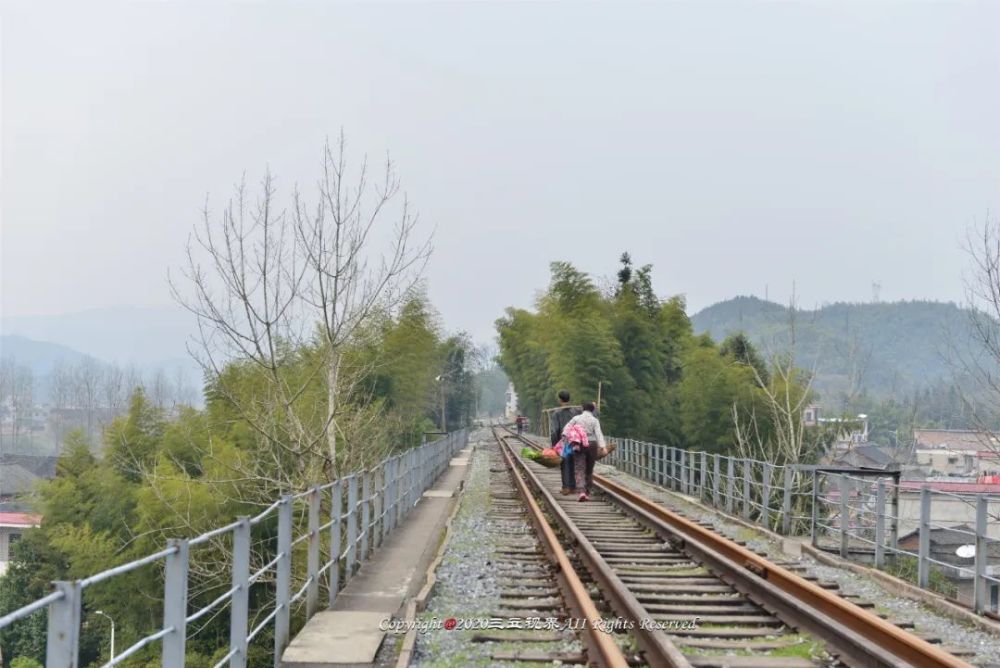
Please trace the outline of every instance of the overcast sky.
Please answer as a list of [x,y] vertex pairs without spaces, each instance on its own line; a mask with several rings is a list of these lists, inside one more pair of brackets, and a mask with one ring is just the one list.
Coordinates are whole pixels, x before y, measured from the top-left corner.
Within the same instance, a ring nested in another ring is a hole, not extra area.
[[692,310],[741,293],[786,299],[794,280],[803,307],[834,300],[868,301],[878,281],[884,298],[961,299],[964,230],[1000,205],[1000,3],[676,3],[655,5],[523,3],[386,4],[165,2],[120,4],[2,3],[2,309],[7,316],[69,312],[108,306],[169,304],[166,269],[181,264],[183,245],[207,193],[218,206],[245,170],[252,181],[269,165],[285,189],[314,181],[324,138],[344,128],[352,148],[378,156],[391,151],[411,199],[435,234],[435,253],[428,271],[429,294],[448,326],[485,338],[507,305],[528,306],[547,281],[549,261],[565,258],[596,274],[613,274],[619,253],[628,249],[639,264],[652,263],[660,294],[685,293]]

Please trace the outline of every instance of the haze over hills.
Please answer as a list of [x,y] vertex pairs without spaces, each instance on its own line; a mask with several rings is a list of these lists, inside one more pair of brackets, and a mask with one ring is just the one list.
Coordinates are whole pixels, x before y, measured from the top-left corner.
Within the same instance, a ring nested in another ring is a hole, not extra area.
[[[31,369],[41,381],[59,361],[72,364],[89,357],[101,362],[135,367],[145,374],[161,371],[171,378],[182,377],[195,387],[200,386],[201,370],[188,354],[186,345],[195,326],[193,318],[179,307],[113,307],[56,315],[5,317],[0,320],[0,355]],[[44,381],[39,387],[44,398],[46,388]]]
[[196,325],[192,316],[178,307],[114,307],[55,315],[3,317],[0,321],[0,334],[13,335],[64,345],[103,361],[147,366],[188,360],[188,355],[185,346]]
[[37,376],[44,376],[51,372],[56,365],[61,363],[69,365],[80,363],[89,357],[78,351],[63,345],[30,339],[19,335],[0,335],[0,359],[13,359],[19,364],[27,367]]
[[[835,303],[813,310],[796,309],[794,313],[796,353],[800,366],[817,369],[817,389],[823,392],[842,392],[855,378],[870,394],[886,396],[947,382],[954,372],[954,350],[969,350],[969,313],[955,304],[929,301],[902,301],[890,303]],[[708,333],[718,340],[733,332],[744,331],[764,352],[786,350],[789,342],[789,325],[792,314],[788,307],[754,297],[741,296],[709,306],[691,317],[695,333]]]

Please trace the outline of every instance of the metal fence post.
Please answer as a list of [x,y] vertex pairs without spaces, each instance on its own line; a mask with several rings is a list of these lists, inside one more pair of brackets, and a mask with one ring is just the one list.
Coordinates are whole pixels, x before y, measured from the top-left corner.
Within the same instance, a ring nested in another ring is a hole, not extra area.
[[706,483],[708,472],[708,465],[707,461],[708,456],[707,452],[703,451],[701,453],[701,475],[699,483],[699,498],[703,501],[705,501]]
[[385,464],[385,486],[386,488],[384,506],[384,520],[385,528],[384,533],[386,537],[391,533],[394,527],[395,509],[395,503],[394,499],[395,489],[395,459],[394,457],[387,460]]
[[765,462],[762,466],[761,519],[762,517],[761,525],[770,530],[770,511],[769,507],[771,494],[772,465]]
[[681,493],[686,494],[687,492],[686,457],[687,453],[683,450],[679,450],[679,484]]
[[249,611],[249,592],[251,529],[249,517],[239,515],[237,525],[233,532],[233,557],[231,582],[233,589],[230,618],[230,649],[235,651],[229,662],[230,668],[247,668],[247,642]]
[[817,547],[818,543],[818,478],[816,470],[812,470],[812,492],[811,515],[811,527],[810,525],[811,541],[813,547]]
[[279,557],[276,564],[275,618],[274,625],[274,668],[280,668],[281,656],[289,641],[290,617],[292,530],[293,501],[291,496],[283,496],[278,507],[278,547]]
[[167,543],[168,548],[175,548],[174,552],[165,557],[165,576],[163,610],[164,628],[172,630],[162,638],[162,667],[183,667],[185,663],[188,569],[189,544],[187,540],[169,539]]
[[407,452],[406,477],[406,496],[405,505],[403,509],[403,515],[408,514],[414,503],[414,491],[416,487],[416,469],[417,463],[415,450],[411,450]]
[[371,526],[371,505],[372,483],[372,473],[366,470],[363,474],[363,481],[362,516],[362,520],[361,524],[363,537],[361,541],[360,559],[363,563],[367,558],[372,535]]
[[347,552],[345,562],[345,583],[353,575],[357,552],[358,527],[357,522],[358,487],[356,474],[351,474],[348,478],[348,493],[346,513],[347,517]]
[[784,469],[784,485],[782,503],[782,535],[790,535],[791,531],[791,522],[792,492],[793,488],[795,471],[792,464],[787,464]]
[[881,478],[877,481],[876,500],[875,549],[874,562],[876,568],[882,568],[885,564],[885,507],[886,503],[885,488],[885,480]]
[[974,596],[975,612],[982,613],[988,609],[989,601],[988,593],[989,589],[989,582],[986,578],[987,571],[989,543],[987,539],[988,519],[988,497],[980,494],[977,498],[976,515],[976,539]]
[[671,467],[670,486],[676,491],[681,491],[682,487],[682,459],[683,455],[680,448],[675,447],[671,449]]
[[848,505],[849,495],[849,482],[845,474],[839,474],[840,518],[840,555],[844,558],[848,558],[849,548],[849,509]]
[[308,497],[308,534],[307,557],[307,576],[308,582],[306,596],[306,619],[311,618],[318,608],[319,592],[320,544],[319,528],[320,504],[321,497],[319,487],[314,485]]
[[81,589],[78,581],[55,581],[53,586],[64,595],[48,605],[48,626],[46,652],[46,666],[68,666],[75,667],[79,665],[78,659],[79,636],[81,617]]
[[669,447],[661,445],[659,449],[658,482],[661,487],[668,487],[668,459]]
[[720,504],[719,499],[719,491],[721,472],[721,456],[716,452],[713,456],[714,460],[714,475],[712,483],[712,504],[718,508]]
[[734,507],[735,481],[735,465],[733,457],[729,456],[727,459],[727,483],[726,487],[727,491],[725,508],[727,513],[732,514]]
[[931,491],[929,486],[925,484],[921,487],[920,508],[919,539],[918,566],[918,587],[927,588],[929,581],[929,571],[930,533]]
[[690,451],[687,456],[687,460],[688,486],[687,488],[689,496],[695,493],[697,465],[696,460],[696,453]]
[[374,531],[373,541],[374,541],[373,547],[380,547],[385,533],[384,508],[384,501],[386,485],[385,482],[385,467],[383,463],[377,467],[373,473],[373,488],[375,493],[374,504],[374,516],[373,527],[377,527]]
[[329,609],[333,607],[339,590],[340,570],[339,560],[342,547],[341,542],[342,487],[342,480],[337,480],[333,485],[331,493],[331,508],[330,515],[331,519],[330,532],[330,562],[328,581],[329,585],[328,596]]
[[899,520],[900,516],[899,501],[899,479],[897,477],[893,479],[892,494],[892,514],[889,519],[891,520],[889,527],[889,543],[892,547],[892,555],[898,554]]
[[751,460],[747,459],[743,459],[743,477],[742,506],[742,512],[744,519],[749,519],[751,515],[752,505],[752,489],[751,485],[752,465]]

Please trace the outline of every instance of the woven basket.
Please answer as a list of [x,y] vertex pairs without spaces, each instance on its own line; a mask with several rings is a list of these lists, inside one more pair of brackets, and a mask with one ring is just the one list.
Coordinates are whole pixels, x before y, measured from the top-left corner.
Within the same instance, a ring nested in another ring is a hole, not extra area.
[[558,456],[554,457],[539,457],[533,460],[537,463],[547,468],[555,468],[559,467],[562,461],[562,458]]

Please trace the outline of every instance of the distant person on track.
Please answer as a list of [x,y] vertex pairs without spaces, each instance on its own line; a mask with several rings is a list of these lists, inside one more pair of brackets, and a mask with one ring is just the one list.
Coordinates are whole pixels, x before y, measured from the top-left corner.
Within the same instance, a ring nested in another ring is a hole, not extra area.
[[524,427],[524,416],[517,416],[515,421],[516,429],[518,435],[522,435]]
[[[559,409],[551,412],[549,419],[550,443],[554,447],[561,442],[563,430],[570,420],[578,414],[577,410],[569,406],[570,394],[567,390],[561,390],[558,394]],[[575,489],[575,480],[572,455],[564,455],[560,466],[562,482],[561,494],[566,495],[572,494]]]
[[580,492],[579,501],[588,501],[592,491],[593,473],[596,460],[597,451],[606,447],[606,443],[599,420],[594,416],[595,404],[589,401],[582,404],[582,412],[568,422],[564,431],[575,425],[582,427],[586,434],[587,443],[574,452],[573,459],[573,465],[575,481],[575,491]]

